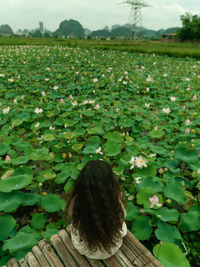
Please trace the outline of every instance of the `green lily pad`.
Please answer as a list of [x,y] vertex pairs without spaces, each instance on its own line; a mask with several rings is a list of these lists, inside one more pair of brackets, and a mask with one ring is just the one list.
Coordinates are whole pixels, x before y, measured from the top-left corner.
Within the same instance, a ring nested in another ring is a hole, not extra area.
[[14,254],[20,251],[26,251],[26,252],[30,251],[33,247],[35,245],[40,241],[41,237],[40,233],[34,230],[29,228],[24,230],[22,229],[12,238],[8,240],[4,241],[3,250],[4,251],[8,249],[11,255],[16,255]]
[[196,231],[200,230],[200,213],[197,211],[193,211],[186,213],[182,215],[180,223],[180,228],[184,231],[188,232],[192,231]]
[[161,207],[160,209],[156,211],[156,214],[160,219],[161,220],[164,222],[171,221],[178,221],[179,216],[179,212],[175,209],[169,209],[166,207]]
[[149,239],[151,235],[153,230],[151,224],[151,219],[147,216],[138,216],[134,221],[132,225],[132,227],[131,231],[135,236],[138,240],[145,240]]
[[171,198],[178,202],[178,203],[183,204],[184,204],[186,200],[185,191],[181,183],[177,182],[172,182],[168,183],[166,187],[165,187],[163,191],[165,196],[168,198]]
[[181,235],[176,226],[173,226],[169,224],[162,222],[161,221],[158,225],[158,227],[155,231],[155,234],[159,241],[160,240],[161,240],[165,242],[170,242],[174,243],[177,239],[183,240],[182,239]]
[[100,139],[98,136],[93,136],[89,138],[87,144],[86,142],[86,146],[84,148],[82,153],[85,154],[96,154],[96,149],[99,148],[101,140]]
[[192,150],[188,149],[186,145],[183,145],[181,144],[177,146],[176,150],[174,155],[177,160],[182,161],[188,163],[194,164],[198,162],[199,160],[198,154],[197,154],[195,150]]
[[120,143],[116,143],[115,141],[110,141],[110,140],[106,142],[103,146],[105,153],[108,156],[115,156],[119,154],[120,154],[122,146]]
[[30,223],[33,228],[37,230],[40,230],[44,228],[46,222],[46,218],[45,214],[41,213],[37,213],[33,214],[31,221],[30,222]]
[[47,195],[42,197],[41,200],[41,206],[48,212],[56,212],[62,210],[64,210],[65,206],[65,201],[58,196],[58,195],[53,194],[49,194]]
[[55,140],[55,136],[52,134],[45,134],[43,137],[44,141],[49,141],[47,142]]
[[20,189],[24,188],[32,182],[33,178],[33,176],[29,174],[20,174],[22,175],[11,176],[13,177],[8,177],[8,178],[4,180],[0,180],[0,192],[11,192],[11,191]]
[[0,232],[0,241],[3,241],[7,239],[11,232],[14,228],[16,224],[16,220],[11,215],[7,214],[2,214],[4,215],[0,215],[0,227],[1,231]]
[[5,155],[8,151],[10,148],[10,146],[9,145],[4,143],[0,143],[0,156]]
[[126,219],[127,221],[131,221],[135,219],[137,216],[138,218],[139,212],[139,210],[137,206],[133,205],[133,203],[129,201],[126,205],[125,207],[126,209]]
[[175,267],[179,266],[184,267],[190,267],[190,265],[187,259],[184,255],[180,248],[176,245],[172,243],[168,242],[164,242],[160,244],[157,244],[153,249],[153,253],[156,258],[165,266],[170,267]]

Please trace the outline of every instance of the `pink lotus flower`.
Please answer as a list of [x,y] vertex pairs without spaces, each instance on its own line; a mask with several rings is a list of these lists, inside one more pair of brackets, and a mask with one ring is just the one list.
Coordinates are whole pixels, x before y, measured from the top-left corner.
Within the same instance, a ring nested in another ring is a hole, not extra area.
[[163,206],[161,205],[163,204],[159,203],[158,204],[159,200],[156,194],[151,198],[149,198],[149,199],[151,203],[150,208],[153,208],[154,206],[155,205],[159,207]]
[[187,126],[191,124],[191,122],[188,118],[185,122],[185,123]]
[[149,92],[150,90],[150,88],[146,88],[146,91]]
[[186,128],[185,133],[190,133],[190,129],[188,128]]
[[73,97],[70,93],[69,98],[72,99],[73,99]]
[[63,98],[61,98],[60,101],[62,104],[64,102]]
[[17,104],[17,99],[15,99],[13,100],[14,104]]
[[11,159],[9,155],[6,155],[5,161],[6,159],[6,161],[10,161]]
[[158,130],[158,126],[156,125],[154,128],[155,132],[156,131]]
[[195,94],[193,97],[193,101],[197,100],[197,96]]

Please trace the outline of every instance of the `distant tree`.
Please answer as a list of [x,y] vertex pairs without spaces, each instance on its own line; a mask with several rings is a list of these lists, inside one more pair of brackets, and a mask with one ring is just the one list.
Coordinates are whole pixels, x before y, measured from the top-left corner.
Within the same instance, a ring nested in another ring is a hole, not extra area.
[[48,38],[52,37],[51,36],[48,32],[45,32],[43,36],[43,37]]
[[0,34],[14,35],[12,28],[7,24],[5,25],[1,25],[0,28]]
[[106,38],[110,36],[110,33],[106,30],[102,29],[104,30],[100,30],[92,31],[89,36],[93,38],[95,37],[102,38],[102,37]]
[[42,34],[38,28],[33,35],[34,37],[38,37],[39,38],[40,37],[41,39],[42,35]]
[[197,15],[193,15],[187,12],[185,15],[181,15],[180,20],[181,18],[182,24],[182,28],[181,28],[178,30],[177,35],[182,41],[187,40],[191,40],[196,41],[200,40],[200,17]]
[[119,27],[112,29],[111,33],[111,37],[127,37],[131,36],[132,33],[130,28],[124,26],[120,26],[122,27]]

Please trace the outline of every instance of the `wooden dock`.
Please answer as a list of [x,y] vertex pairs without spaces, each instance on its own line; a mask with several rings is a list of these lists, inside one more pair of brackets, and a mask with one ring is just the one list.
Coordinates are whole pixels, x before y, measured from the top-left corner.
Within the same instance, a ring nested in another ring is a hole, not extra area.
[[50,267],[48,266],[57,267],[65,267],[63,266],[76,267],[80,266],[83,267],[90,267],[88,266],[97,267],[130,267],[134,266],[141,267],[143,266],[148,267],[158,266],[156,267],[163,267],[159,261],[138,241],[132,233],[128,231],[127,235],[124,239],[123,243],[121,247],[115,255],[108,259],[104,260],[97,260],[89,259],[79,254],[72,244],[70,234],[70,227],[67,227],[66,230],[61,230],[57,235],[53,235],[50,240],[51,244],[45,240],[41,240],[26,256],[18,261],[14,258],[10,259],[7,264],[2,267]]

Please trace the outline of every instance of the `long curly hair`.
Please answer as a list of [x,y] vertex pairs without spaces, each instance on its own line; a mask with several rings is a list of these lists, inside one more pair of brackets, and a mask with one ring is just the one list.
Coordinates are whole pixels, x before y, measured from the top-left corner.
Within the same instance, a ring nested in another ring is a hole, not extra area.
[[100,160],[92,160],[87,162],[87,163],[81,171],[74,183],[73,190],[68,196],[68,203],[66,209],[68,209],[73,202],[71,216],[73,227],[79,232],[80,238],[85,241],[89,249],[94,250],[98,248],[100,249],[104,249],[109,252],[111,247],[115,245],[120,236],[120,230],[122,230],[122,225],[124,218],[124,214],[119,197],[121,190],[119,182],[115,177],[110,166],[107,162]]

